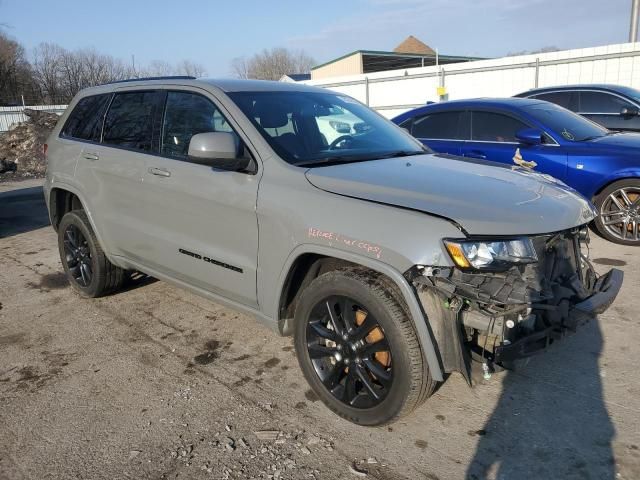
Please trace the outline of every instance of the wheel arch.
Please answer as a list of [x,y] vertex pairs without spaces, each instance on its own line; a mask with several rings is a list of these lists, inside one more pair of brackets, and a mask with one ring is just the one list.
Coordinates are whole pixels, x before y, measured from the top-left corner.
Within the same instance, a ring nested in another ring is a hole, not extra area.
[[289,256],[279,278],[275,309],[279,332],[283,335],[290,335],[293,330],[293,313],[297,299],[306,285],[319,275],[344,266],[361,266],[377,272],[385,276],[395,285],[402,296],[408,308],[419,342],[433,379],[437,381],[444,381],[443,370],[436,349],[436,344],[427,319],[413,289],[400,271],[387,264],[374,259],[343,251],[317,245],[300,245]]
[[58,226],[63,216],[69,211],[76,209],[82,209],[85,213],[96,238],[108,259],[114,264],[118,264],[107,252],[100,230],[96,227],[96,223],[91,210],[84,194],[78,189],[71,185],[58,183],[51,186],[49,193],[49,215],[52,226],[57,231]]
[[627,180],[640,180],[640,170],[635,170],[631,171],[627,171],[617,172],[612,176],[608,177],[605,181],[601,183],[599,187],[596,189],[591,197],[592,202],[595,203],[596,197],[602,193],[606,188],[615,183],[620,181]]

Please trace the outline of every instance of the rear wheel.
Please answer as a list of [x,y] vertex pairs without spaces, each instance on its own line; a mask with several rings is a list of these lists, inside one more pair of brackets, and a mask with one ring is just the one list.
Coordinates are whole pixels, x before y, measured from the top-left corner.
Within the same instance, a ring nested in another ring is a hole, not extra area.
[[601,235],[612,242],[628,245],[640,245],[640,179],[629,179],[615,182],[607,187],[594,199],[599,215],[595,221],[596,228]]
[[124,270],[113,265],[107,258],[99,244],[84,211],[80,210],[74,210],[64,215],[58,228],[58,237],[59,251],[64,270],[72,287],[84,297],[98,297],[112,292],[120,288],[124,282],[125,274]]
[[333,411],[344,418],[360,425],[373,426],[389,423],[413,411],[432,392],[435,385],[431,378],[411,321],[401,300],[390,282],[380,275],[370,271],[349,268],[326,273],[313,280],[301,295],[295,314],[295,341],[297,356],[306,379],[319,398]]

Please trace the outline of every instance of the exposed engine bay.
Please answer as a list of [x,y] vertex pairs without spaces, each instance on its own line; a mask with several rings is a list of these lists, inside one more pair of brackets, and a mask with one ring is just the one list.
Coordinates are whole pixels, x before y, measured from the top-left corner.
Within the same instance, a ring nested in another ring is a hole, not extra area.
[[486,379],[495,370],[511,366],[513,361],[544,351],[551,344],[598,314],[606,310],[616,297],[622,283],[623,272],[614,268],[602,276],[598,276],[588,258],[588,229],[584,227],[554,234],[531,237],[538,261],[534,263],[512,266],[504,271],[464,271],[458,268],[417,267],[406,273],[415,287],[439,350],[442,366],[446,372],[460,371],[471,385],[471,367],[474,360],[480,362]]

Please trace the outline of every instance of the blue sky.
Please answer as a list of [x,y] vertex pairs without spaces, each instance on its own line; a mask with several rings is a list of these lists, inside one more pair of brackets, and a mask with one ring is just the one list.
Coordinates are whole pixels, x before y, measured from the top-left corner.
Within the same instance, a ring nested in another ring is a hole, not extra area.
[[575,48],[625,42],[628,36],[630,0],[324,0],[320,2],[281,0],[245,0],[225,1],[185,0],[125,1],[57,0],[0,0],[0,24],[6,24],[4,31],[24,45],[29,53],[39,42],[55,42],[69,49],[92,47],[129,61],[134,53],[137,65],[160,59],[174,64],[181,59],[190,59],[203,65],[211,76],[230,76],[230,62],[234,57],[249,56],[262,49],[278,46],[306,50],[319,64],[356,49],[390,50],[411,33],[444,54],[484,56],[500,56],[513,51],[529,50],[551,45],[563,48]]

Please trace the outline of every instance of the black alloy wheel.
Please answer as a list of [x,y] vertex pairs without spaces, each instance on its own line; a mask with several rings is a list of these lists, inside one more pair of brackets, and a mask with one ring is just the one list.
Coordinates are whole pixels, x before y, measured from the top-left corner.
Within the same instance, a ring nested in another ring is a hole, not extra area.
[[393,383],[393,372],[391,351],[383,330],[374,316],[354,300],[344,296],[331,296],[317,303],[310,315],[307,327],[307,350],[315,371],[322,383],[333,396],[350,407],[359,408],[371,408],[381,403],[389,393]]
[[93,275],[93,271],[91,251],[87,240],[79,228],[70,223],[64,231],[64,259],[70,275],[75,282],[82,287],[88,287],[91,283]]

